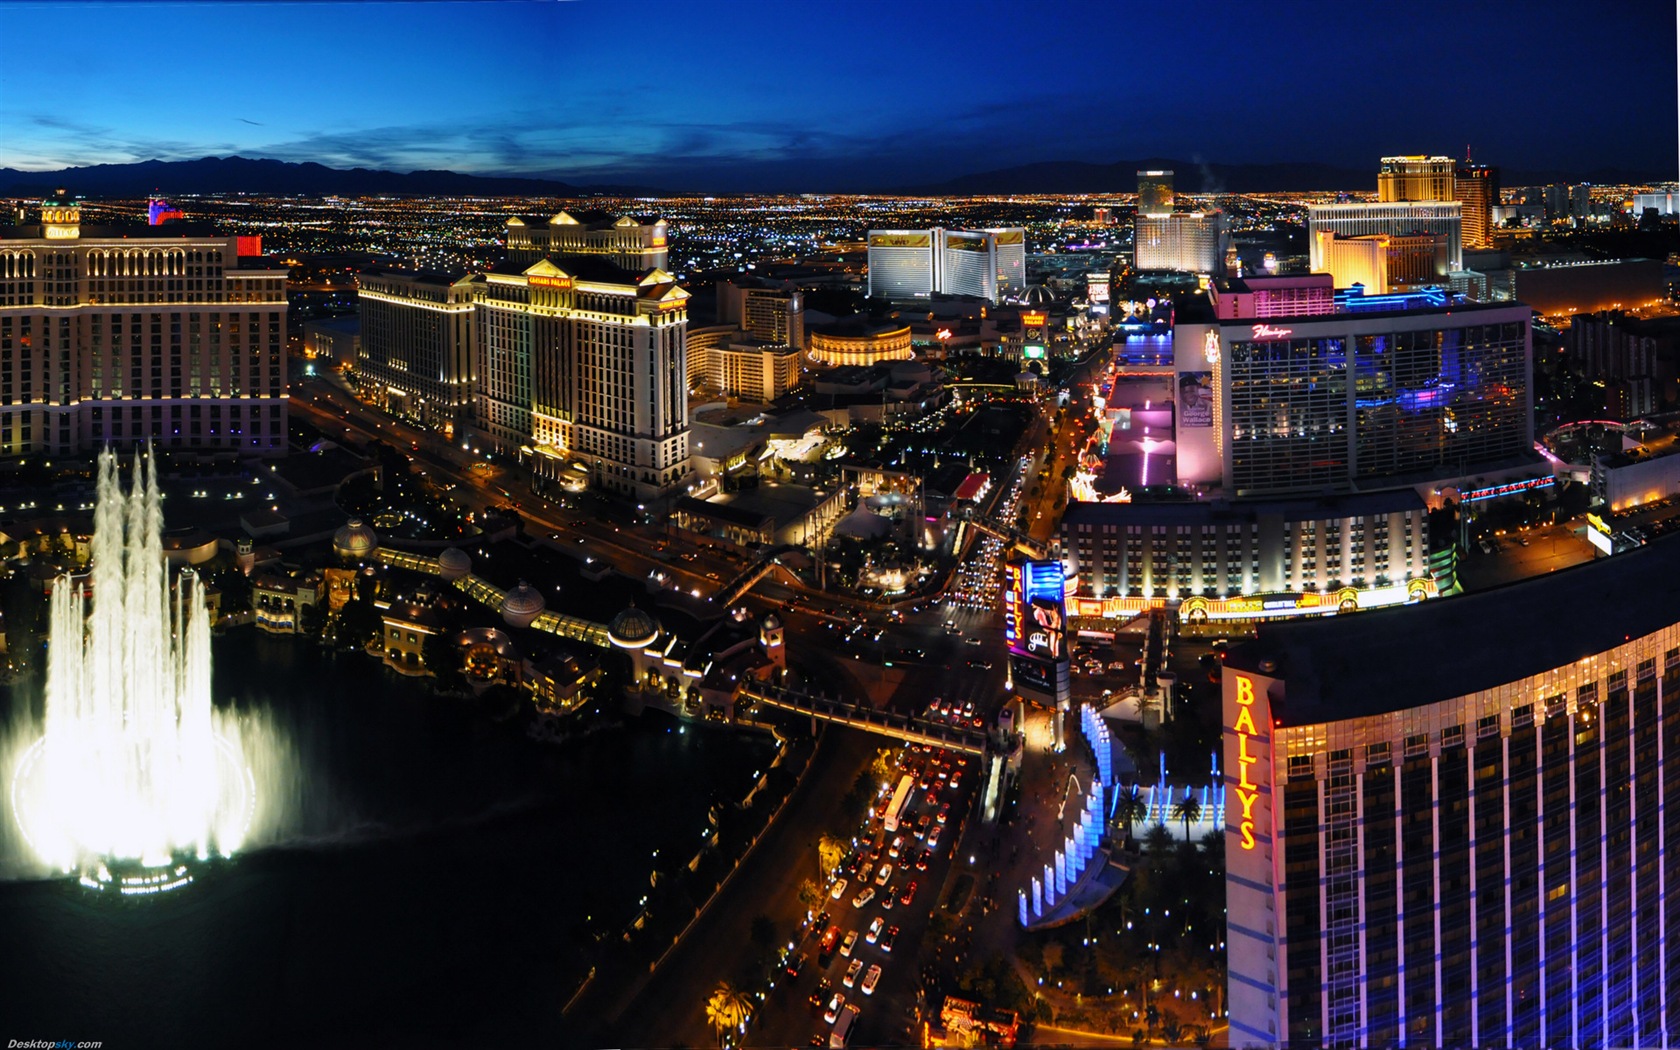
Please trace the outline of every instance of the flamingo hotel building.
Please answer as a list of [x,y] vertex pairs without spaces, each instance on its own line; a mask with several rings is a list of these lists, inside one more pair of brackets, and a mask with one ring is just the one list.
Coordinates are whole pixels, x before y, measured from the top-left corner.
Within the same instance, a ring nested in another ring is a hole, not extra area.
[[1229,652],[1222,676],[1230,1023],[1232,1047],[1669,1047],[1680,1043],[1680,937],[1680,894],[1667,893],[1670,873],[1680,880],[1680,539],[1666,538],[1627,554],[1501,588],[1403,609],[1259,625],[1257,638]]

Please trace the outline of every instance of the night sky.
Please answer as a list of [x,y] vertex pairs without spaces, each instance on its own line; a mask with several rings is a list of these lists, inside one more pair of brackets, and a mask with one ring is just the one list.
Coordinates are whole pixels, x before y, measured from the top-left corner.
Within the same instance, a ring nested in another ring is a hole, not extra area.
[[397,170],[435,168],[698,190],[893,188],[1039,161],[1163,158],[1224,163],[1320,162],[1367,170],[1385,153],[1465,153],[1508,170],[1624,168],[1674,177],[1678,161],[1675,0],[1628,0],[1601,6],[1570,0],[1411,0],[1395,5],[1295,2],[844,0],[622,0],[341,3],[261,3],[7,3],[12,60],[0,65],[0,166],[36,170],[83,164],[235,154]]

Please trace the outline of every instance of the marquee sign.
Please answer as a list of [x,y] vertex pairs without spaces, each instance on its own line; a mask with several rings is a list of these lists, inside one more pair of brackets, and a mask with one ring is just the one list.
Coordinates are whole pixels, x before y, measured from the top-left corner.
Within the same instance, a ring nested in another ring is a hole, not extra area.
[[1288,339],[1293,333],[1293,328],[1278,328],[1263,324],[1252,325],[1252,338],[1256,340]]
[[1258,785],[1250,779],[1250,766],[1259,761],[1258,756],[1250,753],[1250,740],[1259,733],[1251,711],[1255,700],[1253,679],[1243,675],[1234,675],[1238,713],[1233,728],[1237,735],[1238,751],[1236,762],[1238,775],[1237,796],[1240,805],[1241,819],[1238,826],[1241,849],[1252,850],[1256,848],[1254,807],[1259,798]]

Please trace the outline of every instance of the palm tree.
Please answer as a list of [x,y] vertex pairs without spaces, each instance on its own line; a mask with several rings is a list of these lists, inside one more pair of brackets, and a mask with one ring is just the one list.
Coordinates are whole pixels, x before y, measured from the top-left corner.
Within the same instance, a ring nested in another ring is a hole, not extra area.
[[1181,819],[1184,823],[1186,840],[1189,841],[1189,826],[1192,821],[1199,821],[1201,814],[1201,804],[1191,789],[1187,789],[1187,793],[1184,797],[1173,804],[1171,814],[1174,819]]
[[819,859],[820,877],[826,880],[839,864],[844,855],[846,846],[841,840],[825,834],[820,837],[817,844]]
[[885,782],[891,777],[896,768],[891,751],[884,748],[878,750],[871,764],[871,774],[880,781]]
[[1148,806],[1138,786],[1134,785],[1128,789],[1124,789],[1117,799],[1114,812],[1115,819],[1125,825],[1126,837],[1130,839],[1133,826],[1148,815]]
[[727,981],[721,981],[708,1000],[706,1008],[707,1018],[717,1031],[719,1045],[724,1046],[732,1033],[737,1033],[751,1013],[752,1005],[746,994]]

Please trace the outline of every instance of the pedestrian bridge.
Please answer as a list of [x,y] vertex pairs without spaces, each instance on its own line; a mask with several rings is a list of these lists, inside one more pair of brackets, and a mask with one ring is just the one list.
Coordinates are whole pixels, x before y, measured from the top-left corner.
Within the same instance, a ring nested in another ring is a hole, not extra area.
[[837,724],[845,725],[912,743],[935,746],[973,755],[985,755],[988,738],[983,730],[957,727],[921,718],[857,705],[845,700],[791,690],[767,684],[753,684],[743,689],[736,702],[738,710],[744,702],[752,702]]
[[976,529],[989,534],[1022,551],[1033,559],[1044,559],[1049,553],[1049,542],[1036,540],[1026,533],[996,520],[982,515],[971,513],[964,519]]

